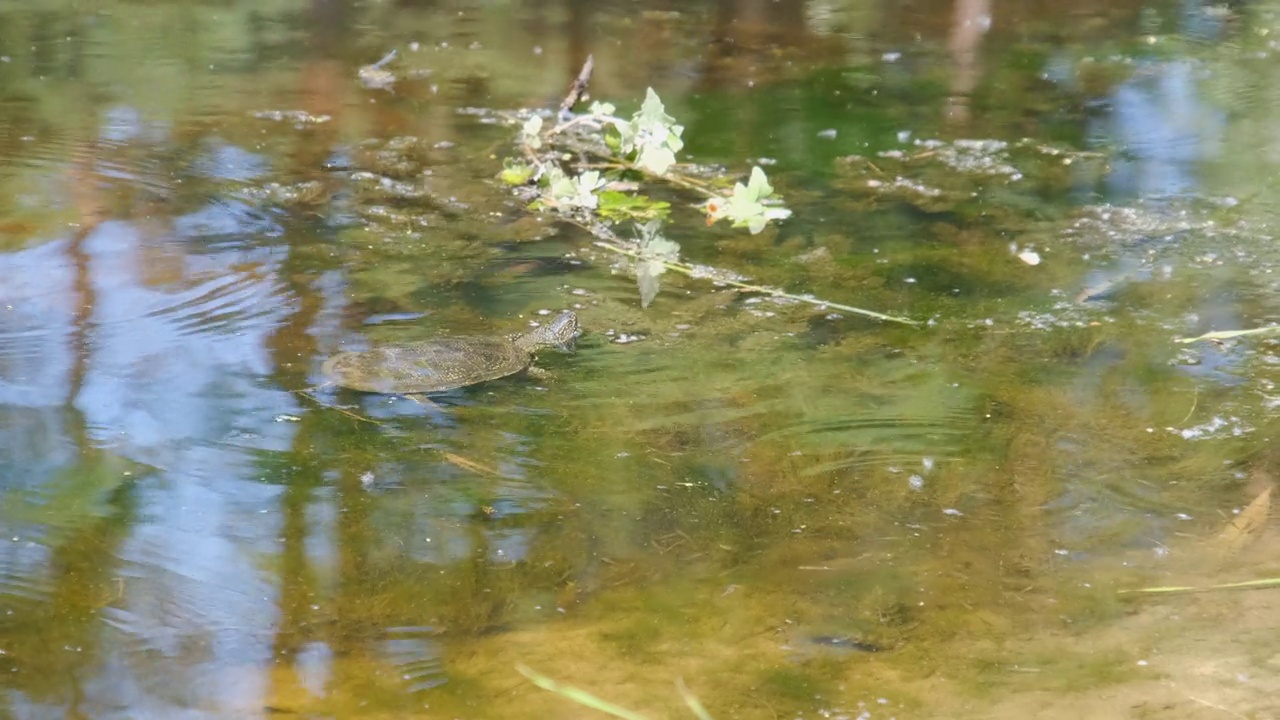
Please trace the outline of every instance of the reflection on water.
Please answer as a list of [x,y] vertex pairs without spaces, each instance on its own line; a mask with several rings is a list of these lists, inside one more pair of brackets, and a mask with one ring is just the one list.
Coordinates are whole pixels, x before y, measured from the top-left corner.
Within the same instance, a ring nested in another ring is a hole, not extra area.
[[[1129,717],[1194,717],[1207,706],[1242,717],[1274,717],[1274,597],[1268,591],[1124,602],[1117,588],[1274,578],[1280,558],[1264,521],[1210,564],[1201,545],[1272,484],[1275,345],[1265,337],[1175,347],[1172,337],[1265,324],[1274,315],[1270,130],[1271,96],[1250,71],[1277,9],[1128,4],[1006,7],[998,3],[463,3],[103,4],[90,11],[30,2],[0,7],[0,449],[0,652],[4,713],[16,717],[250,717],[269,716],[567,717],[573,706],[522,681],[519,662],[658,717],[686,712],[671,683],[679,675],[718,717]],[[634,279],[593,255],[582,233],[531,217],[494,179],[510,134],[487,110],[556,103],[587,52],[597,59],[593,96],[625,104],[654,85],[683,123],[693,158],[737,168],[762,157],[796,217],[758,236],[707,228],[681,209],[665,231],[692,260],[743,271],[763,283],[930,321],[926,329],[901,329],[673,276],[642,310]],[[550,377],[512,377],[418,402],[315,386],[322,359],[342,349],[455,333],[504,334],[566,306],[576,308],[587,331],[574,352],[539,356]],[[396,48],[389,84],[362,86],[356,72]]]

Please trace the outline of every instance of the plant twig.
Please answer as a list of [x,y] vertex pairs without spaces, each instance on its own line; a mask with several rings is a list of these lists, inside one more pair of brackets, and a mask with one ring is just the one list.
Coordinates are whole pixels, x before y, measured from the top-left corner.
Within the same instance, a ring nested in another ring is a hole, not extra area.
[[[744,290],[763,293],[771,296],[862,315],[885,321],[894,322],[915,326],[921,325],[920,321],[898,316],[889,315],[865,309],[824,300],[818,298],[792,294],[778,289],[765,286],[755,285],[726,278],[710,276],[710,279]],[[665,261],[662,261],[665,268],[695,278],[708,278],[707,274],[698,272],[697,268],[684,263]],[[600,248],[636,259],[646,259],[639,253],[602,240],[597,240],[593,244]]]
[[299,390],[293,390],[294,393],[305,397],[314,402],[322,408],[335,410],[356,420],[380,426],[384,423],[356,414],[338,406],[329,404],[322,401],[311,394],[311,390],[318,389],[326,385],[322,385],[315,388],[310,388]]
[[1243,336],[1273,332],[1280,330],[1280,325],[1243,330],[1238,330],[1216,331],[1206,333],[1196,337],[1188,338],[1175,338],[1174,341],[1179,343],[1186,344],[1207,340],[1209,341],[1230,339]]
[[553,136],[563,132],[578,125],[587,123],[599,119],[596,115],[586,114],[574,117],[557,125],[544,133],[544,138],[548,139]]
[[446,451],[441,451],[442,456],[451,463],[463,469],[468,470],[477,474],[498,477],[507,477],[496,469],[482,464],[460,455]]
[[1193,402],[1191,407],[1188,411],[1186,415],[1179,424],[1187,422],[1195,411],[1198,404],[1198,385],[1194,389]]
[[1280,587],[1280,578],[1266,578],[1262,579],[1206,586],[1167,586],[1120,590],[1118,594],[1182,594],[1224,590],[1236,590],[1259,589],[1275,587]]
[[1206,706],[1215,709],[1242,720],[1248,720],[1247,717],[1239,713],[1234,712],[1228,708],[1221,706],[1191,695],[1186,695],[1189,699]]
[[379,60],[367,67],[371,69],[379,69],[391,62],[398,54],[398,49],[393,49]]
[[594,67],[593,55],[589,53],[580,72],[571,85],[568,93],[560,105],[560,112],[561,116],[567,115],[586,92],[592,76]]

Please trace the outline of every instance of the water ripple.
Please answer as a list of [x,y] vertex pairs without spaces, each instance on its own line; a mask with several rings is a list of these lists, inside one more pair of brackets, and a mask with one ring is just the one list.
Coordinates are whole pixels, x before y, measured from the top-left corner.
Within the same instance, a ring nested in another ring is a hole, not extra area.
[[236,332],[265,319],[274,317],[284,295],[280,287],[254,272],[242,271],[209,278],[199,284],[163,298],[170,303],[152,309],[144,314],[149,318],[166,319],[179,335],[208,334],[222,334]]

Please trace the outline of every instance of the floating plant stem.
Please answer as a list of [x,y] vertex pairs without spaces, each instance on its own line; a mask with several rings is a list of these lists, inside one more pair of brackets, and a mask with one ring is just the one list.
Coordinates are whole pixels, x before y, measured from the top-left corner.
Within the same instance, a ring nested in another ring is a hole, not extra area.
[[[708,278],[718,282],[744,290],[761,293],[774,297],[807,303],[813,305],[861,315],[885,321],[917,326],[921,324],[918,320],[890,315],[809,296],[797,295],[766,286],[756,285],[718,276],[715,272],[709,272],[684,263],[661,260],[666,269],[696,278]],[[592,244],[608,251],[635,259],[644,259],[641,254],[604,240],[597,240]]]
[[1123,595],[1134,594],[1184,594],[1214,591],[1259,589],[1275,587],[1280,587],[1280,578],[1265,578],[1255,580],[1204,586],[1162,586],[1122,590],[1118,593]]
[[575,703],[627,720],[649,720],[644,716],[633,712],[609,702],[578,688],[558,682],[523,665],[518,665],[517,670],[528,678],[536,685],[544,689],[555,693]]
[[1259,328],[1240,330],[1212,331],[1192,338],[1175,338],[1175,342],[1184,344],[1188,344],[1200,341],[1209,341],[1222,340],[1251,335],[1272,332],[1280,330],[1280,326],[1267,326]]

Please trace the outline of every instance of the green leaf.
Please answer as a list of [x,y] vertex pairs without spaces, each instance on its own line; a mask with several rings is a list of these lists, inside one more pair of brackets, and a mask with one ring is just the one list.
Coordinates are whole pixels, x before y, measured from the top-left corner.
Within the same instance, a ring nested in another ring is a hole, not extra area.
[[729,198],[722,200],[714,200],[708,203],[707,208],[712,221],[728,217],[733,227],[747,227],[752,234],[759,234],[769,221],[785,219],[791,215],[791,211],[785,208],[765,206],[764,201],[774,193],[762,168],[755,166],[747,184],[736,183]]
[[640,220],[663,217],[669,213],[670,203],[663,201],[657,201],[643,195],[631,195],[623,192],[611,190],[605,190],[598,194],[599,204],[597,213],[603,218],[616,221],[631,220]]
[[572,198],[576,193],[576,186],[573,180],[564,174],[560,168],[553,165],[548,168],[544,174],[548,190],[546,194],[554,201],[558,203]]
[[500,179],[506,184],[516,186],[523,185],[529,182],[536,170],[534,166],[508,158],[504,162],[504,166],[499,175]]
[[647,146],[642,149],[636,163],[643,168],[658,175],[663,175],[676,161],[675,155],[670,149],[663,147]]
[[646,125],[651,125],[665,126],[674,124],[675,119],[666,114],[664,106],[659,97],[652,87],[648,87],[646,93],[646,97],[636,118]]
[[665,174],[676,161],[676,155],[683,147],[682,135],[683,127],[675,124],[675,119],[668,115],[659,97],[652,88],[648,88],[645,99],[640,110],[634,114],[630,122],[615,121],[613,125],[618,134],[617,151],[629,157],[634,152],[636,163],[647,172],[660,175]]
[[768,182],[764,172],[759,166],[754,166],[746,189],[755,201],[759,201],[769,197],[773,192],[773,188]]
[[613,153],[621,153],[623,144],[620,130],[618,126],[614,125],[606,125],[603,136],[605,144]]
[[647,308],[656,297],[660,289],[659,276],[667,270],[667,263],[678,262],[680,248],[679,244],[665,238],[660,232],[661,220],[653,220],[639,227],[641,238],[639,244],[639,257],[636,261],[635,270],[638,288],[641,298],[642,308]]
[[765,206],[755,200],[752,193],[739,183],[735,188],[726,206],[725,214],[732,220],[747,220],[758,215],[763,215]]
[[637,260],[635,270],[638,290],[640,295],[642,307],[647,309],[655,298],[660,289],[659,275],[665,271],[665,266],[661,261],[653,260]]
[[631,153],[635,148],[635,139],[638,132],[634,123],[622,123],[614,123],[614,127],[618,134],[619,148],[623,153]]
[[602,185],[601,174],[598,170],[591,170],[581,173],[577,179],[578,187],[591,191]]
[[594,192],[605,183],[599,171],[587,171],[574,178],[567,176],[559,167],[551,165],[544,174],[547,188],[543,200],[548,200],[550,205],[565,210],[582,208],[594,210],[598,204],[598,199]]
[[589,106],[589,112],[594,115],[603,115],[610,116],[614,115],[616,111],[616,107],[611,103],[595,101]]
[[520,135],[520,139],[521,143],[530,148],[537,149],[541,147],[541,139],[540,134],[543,124],[541,116],[537,115],[533,115],[523,124]]
[[572,202],[580,207],[595,209],[598,205],[598,199],[594,192],[599,188],[603,186],[604,182],[599,171],[592,170],[580,174],[575,181],[575,196]]

